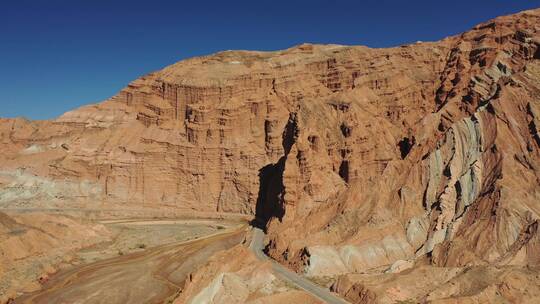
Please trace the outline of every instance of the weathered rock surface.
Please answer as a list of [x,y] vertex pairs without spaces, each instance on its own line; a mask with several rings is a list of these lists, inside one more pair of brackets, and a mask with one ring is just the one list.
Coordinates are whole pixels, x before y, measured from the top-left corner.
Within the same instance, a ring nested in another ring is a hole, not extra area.
[[[540,11],[536,10],[497,19],[480,25],[461,35],[446,39],[422,51],[424,62],[415,64],[425,70],[413,70],[414,80],[410,90],[421,90],[416,94],[398,95],[401,91],[394,87],[389,93],[367,86],[376,97],[377,107],[369,108],[369,102],[352,101],[346,105],[343,137],[344,143],[351,141],[356,143],[341,149],[347,169],[338,171],[347,185],[345,190],[329,187],[327,193],[337,193],[308,211],[309,183],[304,181],[309,163],[310,149],[304,150],[303,124],[298,123],[294,144],[285,160],[283,200],[284,219],[272,219],[269,226],[271,238],[270,251],[274,257],[312,275],[357,272],[427,255],[433,264],[440,266],[457,266],[490,264],[538,265],[539,176],[539,154],[535,110],[540,104],[540,70],[539,45]],[[422,45],[401,48],[417,51],[405,58],[414,57]],[[356,154],[363,141],[369,148],[360,154]],[[350,96],[367,96],[354,90],[346,90]],[[390,111],[389,106],[402,102],[403,107]],[[374,121],[357,130],[353,124]],[[363,135],[371,128],[372,136]],[[421,103],[418,109],[413,108],[416,103]]]
[[249,303],[253,304],[274,303],[321,303],[321,301],[302,291],[290,287],[272,274],[271,265],[260,261],[244,246],[239,245],[232,249],[216,254],[209,260],[207,264],[193,274],[179,296],[174,303],[189,303],[193,304],[206,303]]
[[[454,269],[493,267],[493,287],[474,302],[496,294],[510,301],[516,293],[517,281],[531,282],[529,269],[540,265],[540,239],[538,228],[540,213],[540,8],[488,21],[462,34],[439,41],[382,49],[351,46],[305,44],[277,52],[230,51],[183,61],[136,80],[110,100],[67,113],[53,121],[1,120],[0,125],[0,197],[0,206],[45,206],[124,207],[130,205],[255,214],[269,233],[268,254],[296,270],[312,276],[341,275],[336,290],[357,302],[376,301],[379,292],[353,274],[368,271],[378,273],[397,267],[383,275],[400,277],[419,268],[413,261],[420,259],[443,274]],[[222,275],[210,292],[224,292],[222,286],[246,284],[233,275]],[[511,279],[497,267],[508,268],[520,279]],[[434,299],[471,294],[460,290]],[[409,261],[413,268],[403,270],[398,261]],[[410,297],[429,297],[420,292]]]
[[341,294],[352,303],[416,303],[536,303],[540,295],[538,267],[528,268],[482,266],[467,268],[443,267],[436,267],[423,265],[396,275],[392,274],[349,274],[341,276],[331,288]]
[[[376,277],[362,281],[349,277],[338,285],[337,291],[354,302],[362,303],[407,300],[476,301],[491,299],[514,302],[534,302],[539,300],[539,294],[520,291],[538,288],[533,282],[538,273],[540,247],[538,225],[540,215],[539,148],[536,113],[540,100],[540,10],[495,19],[479,26],[464,34],[441,41],[438,46],[446,46],[446,62],[440,71],[434,63],[429,64],[440,77],[432,84],[432,96],[395,98],[410,104],[416,100],[432,100],[421,109],[411,111],[422,116],[410,124],[405,117],[411,117],[410,107],[399,110],[397,116],[372,115],[377,129],[388,124],[397,128],[383,127],[379,135],[367,137],[372,152],[387,141],[384,151],[396,151],[388,157],[379,171],[365,165],[347,161],[344,179],[348,187],[305,214],[302,197],[306,197],[306,185],[300,182],[303,157],[294,150],[285,162],[284,189],[284,216],[282,220],[272,219],[268,228],[271,240],[269,250],[274,257],[311,276],[338,275],[368,271],[378,273],[399,261],[427,257],[431,265],[443,267],[441,273],[456,266],[461,271],[470,267],[475,271],[486,265],[493,265],[491,288],[473,296],[469,291],[455,290],[443,295],[412,294],[388,299],[379,297],[389,291],[378,287]],[[358,115],[366,111],[364,103],[352,103],[347,112]],[[356,139],[355,128],[348,128],[343,137]],[[362,159],[353,152],[358,145],[344,151],[355,160]],[[523,284],[507,280],[509,271],[516,275]],[[385,133],[395,129],[393,140],[388,140]],[[369,159],[373,165],[383,152]],[[302,137],[296,137],[295,145],[302,146]],[[386,107],[381,93],[379,109]],[[414,88],[420,88],[427,80],[420,80]],[[407,286],[401,286],[403,293],[407,295]],[[508,293],[500,291],[501,286],[506,286]],[[435,281],[426,283],[433,289]],[[502,272],[498,267],[511,267]],[[401,274],[386,276],[399,278]],[[536,267],[532,272],[525,267]]]

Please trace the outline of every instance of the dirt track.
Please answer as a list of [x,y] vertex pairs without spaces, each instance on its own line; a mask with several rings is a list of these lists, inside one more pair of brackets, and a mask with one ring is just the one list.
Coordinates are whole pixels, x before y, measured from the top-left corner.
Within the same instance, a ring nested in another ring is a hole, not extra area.
[[56,274],[45,284],[44,288],[40,291],[17,298],[14,303],[162,303],[175,296],[174,295],[183,285],[184,281],[189,274],[208,259],[216,251],[232,247],[240,242],[243,237],[245,226],[238,226],[209,236],[186,242],[164,245],[148,249],[143,251],[116,257],[76,267]]

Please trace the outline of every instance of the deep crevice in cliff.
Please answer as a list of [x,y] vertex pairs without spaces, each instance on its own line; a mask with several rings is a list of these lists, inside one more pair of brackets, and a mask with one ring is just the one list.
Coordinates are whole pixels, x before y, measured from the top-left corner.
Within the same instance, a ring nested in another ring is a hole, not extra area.
[[285,163],[293,145],[295,143],[298,131],[296,113],[291,113],[288,121],[284,129],[282,139],[282,145],[284,154],[276,163],[267,165],[259,170],[259,190],[256,203],[255,218],[252,222],[252,225],[265,230],[269,220],[276,217],[281,221],[285,213],[282,197],[285,189],[283,182],[283,175],[285,168]]
[[415,138],[413,135],[411,138],[405,137],[400,141],[399,141],[398,145],[400,150],[401,158],[404,159],[409,153],[415,143]]
[[284,209],[281,203],[281,195],[284,189],[283,180],[283,174],[286,158],[282,156],[277,163],[268,165],[259,170],[259,191],[256,206],[256,212],[255,216],[256,218],[252,224],[253,225],[262,229],[265,229],[266,225],[271,218],[276,217],[281,220],[284,214]]
[[529,131],[530,134],[537,146],[540,147],[540,139],[539,135],[537,131],[537,126],[535,125],[534,118],[534,113],[531,108],[531,104],[529,103],[528,103],[526,108],[527,114],[530,118],[530,121],[528,125]]
[[342,160],[342,161],[339,168],[339,175],[347,184],[349,181],[349,161],[347,160]]

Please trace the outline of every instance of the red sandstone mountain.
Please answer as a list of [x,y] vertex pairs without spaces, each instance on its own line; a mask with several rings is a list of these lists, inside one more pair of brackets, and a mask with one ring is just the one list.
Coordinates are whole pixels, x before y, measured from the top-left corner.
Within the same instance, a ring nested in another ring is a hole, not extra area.
[[[540,9],[494,19],[460,35],[433,42],[382,49],[352,46],[306,44],[276,52],[229,51],[183,61],[138,79],[106,102],[74,110],[52,121],[28,121],[21,119],[0,120],[0,200],[1,206],[115,208],[130,206],[169,207],[201,211],[254,214],[268,229],[270,255],[290,267],[311,276],[333,276],[333,289],[354,302],[390,302],[409,299],[424,300],[466,299],[474,302],[489,299],[521,302],[538,300],[540,255],[540,136]],[[430,280],[418,279],[413,287],[410,279],[428,275]],[[473,288],[465,285],[482,280]]]

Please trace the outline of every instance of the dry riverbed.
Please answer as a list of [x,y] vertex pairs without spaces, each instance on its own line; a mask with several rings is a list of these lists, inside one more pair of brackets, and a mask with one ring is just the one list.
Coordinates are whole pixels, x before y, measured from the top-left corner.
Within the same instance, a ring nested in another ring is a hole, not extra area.
[[13,299],[18,303],[73,303],[79,301],[86,303],[144,303],[165,300],[178,292],[186,276],[215,251],[225,249],[238,243],[243,237],[245,221],[230,219],[202,219],[198,218],[164,219],[117,218],[105,220],[89,220],[61,214],[15,213],[4,215],[0,224],[0,303]]
[[112,232],[114,236],[111,241],[98,244],[80,251],[76,254],[81,263],[85,263],[97,261],[102,259],[144,250],[156,246],[195,239],[218,232],[222,230],[238,224],[237,222],[216,220],[183,219],[181,220],[110,220],[100,221],[100,223],[106,226],[108,230]]

